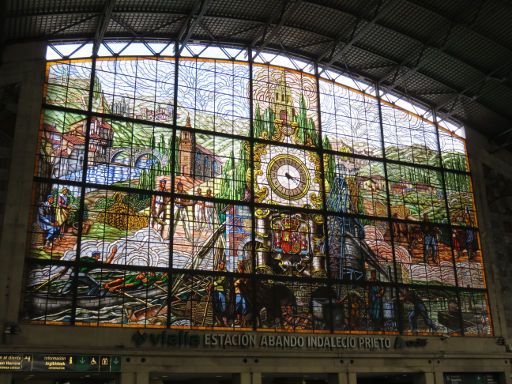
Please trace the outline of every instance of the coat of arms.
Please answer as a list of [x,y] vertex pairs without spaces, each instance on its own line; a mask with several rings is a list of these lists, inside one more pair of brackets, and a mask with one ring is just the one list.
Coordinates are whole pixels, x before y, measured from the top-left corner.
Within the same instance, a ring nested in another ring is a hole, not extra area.
[[295,270],[301,272],[307,267],[310,260],[310,229],[308,224],[299,213],[294,215],[280,215],[271,219],[272,239],[272,257],[283,271]]

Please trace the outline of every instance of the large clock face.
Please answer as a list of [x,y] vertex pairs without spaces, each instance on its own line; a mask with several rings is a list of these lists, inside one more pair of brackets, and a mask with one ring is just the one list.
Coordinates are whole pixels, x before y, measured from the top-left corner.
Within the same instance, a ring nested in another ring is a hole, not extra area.
[[272,189],[280,198],[287,199],[296,200],[305,196],[309,189],[311,181],[307,167],[300,159],[295,156],[288,154],[282,154],[273,158],[270,162],[267,168],[267,178]]

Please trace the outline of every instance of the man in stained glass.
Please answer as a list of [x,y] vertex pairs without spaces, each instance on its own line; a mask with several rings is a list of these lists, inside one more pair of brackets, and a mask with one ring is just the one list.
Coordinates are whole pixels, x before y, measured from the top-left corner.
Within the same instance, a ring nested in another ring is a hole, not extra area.
[[422,229],[423,235],[423,253],[424,263],[428,264],[430,257],[435,264],[438,260],[438,237],[440,233],[439,229],[431,224],[427,214],[425,213],[423,217]]
[[[175,201],[174,210],[173,232],[173,236],[175,235],[178,223],[181,222],[184,232],[185,236],[188,241],[192,241],[193,240],[190,234],[189,228],[190,222],[188,210],[188,206],[192,206],[192,202],[189,199],[181,197],[176,197]],[[183,182],[178,182],[176,192],[180,194],[185,194]]]
[[475,238],[475,232],[472,228],[472,218],[468,208],[466,206],[464,214],[464,221],[467,227],[464,231],[464,238],[463,245],[470,261],[474,260],[475,256],[474,248]]
[[[402,225],[397,221],[393,221],[392,225],[394,238],[395,238],[397,242],[400,242],[402,237]],[[393,213],[393,218],[394,220],[398,220],[399,218],[399,216],[397,212]]]
[[124,290],[129,289],[137,289],[141,287],[145,287],[146,288],[155,285],[159,285],[167,282],[168,278],[168,274],[164,272],[165,273],[147,272],[141,272],[129,274],[124,277],[114,280],[104,284],[104,288],[111,292],[115,292]]
[[476,254],[474,250],[475,234],[474,230],[471,228],[466,228],[465,233],[465,248],[468,254],[468,259],[472,262],[475,258]]
[[[91,296],[97,295],[100,292],[101,286],[94,278],[89,275],[91,271],[97,268],[102,264],[100,260],[101,256],[101,252],[97,251],[93,251],[91,256],[84,256],[80,257],[80,264],[76,271],[78,275],[77,278],[78,285],[84,285],[88,287],[86,295]],[[65,295],[71,293],[76,272],[74,271],[67,282],[61,290],[61,294]],[[113,260],[117,252],[117,246],[114,245],[109,256],[105,261],[104,264],[110,264]],[[62,275],[70,268],[68,267],[63,271]]]
[[347,293],[338,303],[343,306],[344,312],[344,324],[346,329],[351,330],[359,329],[363,323],[363,319],[364,299],[359,292],[355,289],[350,289]]
[[[222,326],[228,326],[227,313],[227,305],[225,288],[226,280],[226,276],[222,275],[218,275],[213,278],[213,282],[211,286],[212,293],[213,303],[214,320]],[[226,267],[224,261],[220,261],[218,265],[216,270],[220,272],[226,272]]]
[[368,313],[371,320],[372,326],[374,330],[381,330],[383,326],[383,305],[384,287],[377,285],[378,281],[377,276],[377,272],[371,269],[369,282],[372,283],[368,288],[368,302],[369,306]]
[[55,214],[55,209],[53,205],[54,201],[53,195],[48,195],[46,201],[40,203],[38,207],[38,211],[37,222],[38,226],[46,233],[44,240],[45,241],[44,246],[49,248],[53,243],[53,242],[58,236],[60,232],[60,227],[56,221]]
[[413,308],[408,312],[408,318],[409,326],[412,332],[416,333],[418,329],[417,321],[420,316],[431,331],[436,331],[437,327],[428,315],[427,307],[423,301],[416,292],[413,291],[406,287],[400,291],[400,299],[403,303],[407,303],[412,304]]
[[[213,230],[214,229],[215,219],[215,206],[213,202],[209,201],[205,201],[204,210],[205,214],[205,218],[206,224],[208,228]],[[206,197],[208,198],[212,198],[213,197],[211,188],[208,188],[206,193]]]
[[60,235],[63,236],[66,231],[66,226],[68,218],[70,214],[71,207],[69,201],[69,188],[64,187],[59,194],[57,200],[56,217],[56,221],[60,228]]
[[456,255],[456,259],[459,259],[462,255],[462,250],[461,237],[462,233],[463,232],[458,229],[452,229],[452,246],[454,251]]
[[[241,326],[245,326],[245,318],[248,313],[248,305],[242,291],[242,285],[246,283],[244,278],[240,277],[235,280],[234,284],[235,298],[235,305],[236,323]],[[245,273],[244,262],[239,261],[237,265],[237,272],[241,274]]]
[[[205,202],[200,200],[194,203],[194,221],[197,228],[201,228],[204,226],[205,222]],[[196,192],[196,196],[202,196],[202,190],[201,188],[197,188]]]
[[[168,227],[167,220],[170,213],[169,211],[170,197],[161,195],[156,195],[153,197],[151,211],[152,209],[152,226],[164,239],[168,238]],[[165,192],[167,180],[160,178],[158,192]]]

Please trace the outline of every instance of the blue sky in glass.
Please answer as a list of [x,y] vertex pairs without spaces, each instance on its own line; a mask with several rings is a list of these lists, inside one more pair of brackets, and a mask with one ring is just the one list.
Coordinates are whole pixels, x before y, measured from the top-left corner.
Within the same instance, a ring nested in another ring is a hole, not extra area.
[[438,145],[436,129],[435,125],[412,114],[394,107],[383,104],[382,108],[383,132],[386,154],[396,160],[400,160],[415,163],[439,166]]
[[214,61],[203,61],[191,59],[192,60],[180,60],[178,78],[178,114],[177,119],[178,125],[186,126],[186,117],[190,116],[192,127],[226,133],[249,136],[249,120],[250,113],[249,92],[249,69],[247,63],[241,63]]
[[[97,65],[96,77],[108,105],[112,110],[114,104],[124,103],[129,106],[128,112],[123,113],[127,116],[146,120],[154,120],[172,124],[172,116],[174,92],[174,60],[156,60],[152,59],[136,60],[125,59],[127,60],[98,60]],[[159,111],[163,112],[161,117],[155,117]]]
[[48,86],[44,101],[49,104],[66,107],[85,110],[88,106],[88,96],[90,84],[91,70],[91,62],[85,62],[71,63],[69,62],[59,62],[48,67],[48,76],[47,80]]
[[328,137],[331,143],[332,149],[341,151],[382,157],[381,138],[378,107],[376,99],[371,98],[350,90],[345,87],[336,84],[332,82],[320,80],[320,98],[322,126],[322,133],[324,137]]
[[448,169],[457,169],[462,170],[469,171],[469,167],[467,163],[466,156],[466,152],[465,143],[464,139],[454,135],[440,128],[439,133],[440,147],[442,153],[454,153],[458,154],[462,164],[455,164],[452,162],[444,160],[443,166]]

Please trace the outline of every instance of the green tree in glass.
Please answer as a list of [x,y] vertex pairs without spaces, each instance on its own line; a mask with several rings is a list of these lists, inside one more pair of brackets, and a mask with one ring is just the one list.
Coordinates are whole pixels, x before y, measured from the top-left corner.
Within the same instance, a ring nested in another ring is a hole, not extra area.
[[262,115],[262,113],[259,104],[256,104],[253,127],[254,131],[254,137],[259,138],[268,139],[272,139],[275,133],[275,122],[274,124],[275,116],[275,112],[270,107],[266,108]]
[[155,163],[152,163],[149,168],[148,170],[144,169],[141,172],[141,174],[139,178],[139,187],[140,189],[151,190],[154,188],[157,174],[158,173],[154,164]]
[[172,158],[174,159],[174,169],[175,175],[180,175],[181,173],[181,168],[179,152],[180,142],[180,137],[176,135],[175,139],[174,154]]
[[239,157],[235,163],[234,151],[232,151],[229,158],[223,166],[221,183],[218,197],[233,200],[240,200],[244,197],[246,186],[246,175],[248,167],[247,168],[246,154],[244,148],[242,146],[239,152]]
[[[335,177],[336,167],[335,159],[334,155],[330,154],[325,154],[326,159],[325,164],[325,170],[324,168],[325,175],[325,179],[330,187],[333,183]],[[323,145],[324,149],[328,150],[332,150],[332,146],[328,137],[326,136],[325,136],[323,141]]]
[[315,145],[318,138],[314,122],[312,118],[308,118],[307,113],[307,108],[305,98],[302,94],[299,101],[299,113],[295,116],[295,120],[298,125],[298,128],[296,134],[296,138],[298,143],[304,145]]
[[[217,196],[220,198],[238,201],[242,200],[244,198],[246,187],[246,177],[248,166],[246,159],[247,155],[243,146],[241,144],[239,152],[239,156],[236,162],[235,161],[234,152],[232,151],[229,158],[223,166],[221,178],[220,190]],[[219,207],[218,214],[219,222],[224,222],[225,218],[224,207]]]
[[271,108],[267,108],[264,114],[264,128],[266,133],[267,131],[267,137],[268,139],[272,139],[275,133],[275,122],[274,124],[275,117],[275,113]]
[[448,169],[452,169],[462,171],[466,171],[466,159],[464,154],[456,153],[445,153],[447,154],[443,154],[443,163],[444,167]]
[[263,138],[264,136],[265,126],[262,115],[261,114],[261,110],[259,104],[256,105],[254,120],[253,128],[254,130],[254,136],[257,138]]

